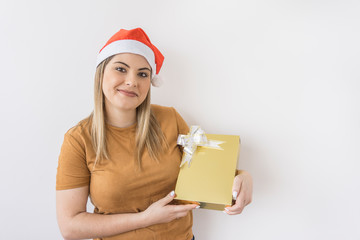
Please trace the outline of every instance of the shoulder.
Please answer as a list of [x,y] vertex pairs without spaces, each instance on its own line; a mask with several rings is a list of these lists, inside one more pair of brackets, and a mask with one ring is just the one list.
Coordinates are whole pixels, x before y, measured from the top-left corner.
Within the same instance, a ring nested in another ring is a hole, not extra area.
[[156,118],[159,122],[161,126],[165,126],[170,125],[176,127],[177,131],[181,133],[186,132],[188,131],[188,127],[186,123],[179,113],[173,107],[159,106],[161,105],[151,104],[151,109],[154,114]]
[[161,105],[152,104],[151,106],[151,110],[152,112],[155,116],[157,120],[161,122],[164,121],[168,121],[166,122],[173,121],[178,121],[178,118],[181,117],[180,115],[174,107],[160,106]]
[[89,117],[84,119],[79,122],[65,133],[64,136],[62,147],[62,152],[73,152],[74,154],[78,154],[78,156],[83,156],[85,151],[90,143],[91,143],[91,133],[90,135],[91,127],[91,117]]
[[154,104],[151,104],[151,110],[155,115],[157,118],[160,117],[168,117],[174,115],[175,117],[175,114],[176,110],[172,107],[162,106]]
[[80,139],[89,135],[90,135],[91,127],[91,116],[90,116],[86,118],[77,123],[77,124],[69,129],[65,134],[65,136],[70,136],[76,139]]

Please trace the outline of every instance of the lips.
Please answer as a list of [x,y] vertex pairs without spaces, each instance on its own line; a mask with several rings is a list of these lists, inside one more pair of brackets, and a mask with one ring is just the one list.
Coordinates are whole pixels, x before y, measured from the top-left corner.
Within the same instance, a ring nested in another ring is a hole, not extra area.
[[129,91],[121,89],[118,89],[116,90],[123,94],[130,97],[137,97],[138,95],[138,94],[132,91]]

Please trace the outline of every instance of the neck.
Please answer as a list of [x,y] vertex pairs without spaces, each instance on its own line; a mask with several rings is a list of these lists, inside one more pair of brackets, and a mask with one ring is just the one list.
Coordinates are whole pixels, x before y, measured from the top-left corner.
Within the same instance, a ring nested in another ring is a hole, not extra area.
[[132,125],[136,122],[136,109],[126,110],[121,110],[113,108],[110,109],[107,105],[105,105],[106,113],[106,122],[111,125],[113,126],[122,128],[131,126]]

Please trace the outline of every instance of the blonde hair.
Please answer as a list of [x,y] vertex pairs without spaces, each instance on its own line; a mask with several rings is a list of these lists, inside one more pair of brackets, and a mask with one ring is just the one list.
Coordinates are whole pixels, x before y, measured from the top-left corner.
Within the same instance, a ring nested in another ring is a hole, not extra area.
[[[160,154],[168,147],[168,145],[165,137],[156,118],[151,110],[150,97],[150,89],[144,101],[137,107],[136,112],[137,124],[135,141],[136,139],[136,155],[134,156],[137,161],[139,167],[141,168],[141,158],[145,149],[146,148],[151,158],[158,162]],[[106,124],[105,105],[104,96],[102,88],[103,79],[105,67],[112,58],[110,57],[100,63],[96,69],[94,84],[94,109],[89,118],[91,122],[91,134],[92,142],[96,155],[96,159],[93,168],[94,171],[95,166],[100,159],[109,159],[109,155],[107,147],[106,136]]]

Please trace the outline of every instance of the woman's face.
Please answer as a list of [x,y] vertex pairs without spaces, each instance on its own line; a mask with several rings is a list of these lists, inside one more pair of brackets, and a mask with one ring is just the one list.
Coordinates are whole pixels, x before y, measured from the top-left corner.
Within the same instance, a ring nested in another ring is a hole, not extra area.
[[129,53],[122,53],[114,56],[105,67],[104,71],[102,87],[105,98],[105,103],[107,111],[116,110],[125,111],[134,110],[143,102],[147,95],[151,84],[151,68],[146,59],[140,55]]

